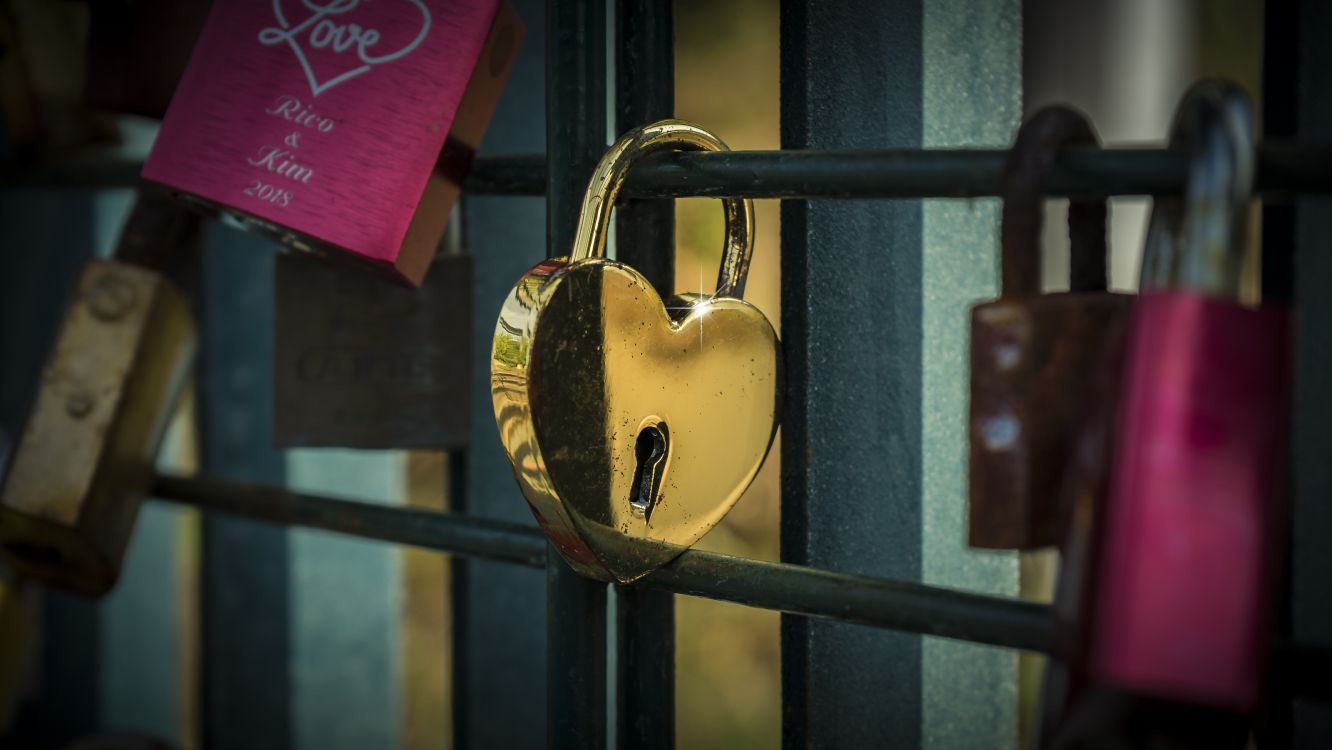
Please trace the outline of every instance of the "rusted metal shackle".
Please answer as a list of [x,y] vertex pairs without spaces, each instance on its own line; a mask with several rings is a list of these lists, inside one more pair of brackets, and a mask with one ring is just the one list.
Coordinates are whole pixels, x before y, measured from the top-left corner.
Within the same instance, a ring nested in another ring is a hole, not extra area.
[[[1031,297],[1041,294],[1041,232],[1044,215],[1041,182],[1052,170],[1061,147],[1073,144],[1097,145],[1097,137],[1086,116],[1066,106],[1055,105],[1041,110],[1022,125],[1006,162],[1002,182],[1001,256],[1001,297]],[[1098,291],[1107,289],[1106,205],[1104,200],[1082,201],[1070,200],[1068,219],[1070,246],[1070,291]]]

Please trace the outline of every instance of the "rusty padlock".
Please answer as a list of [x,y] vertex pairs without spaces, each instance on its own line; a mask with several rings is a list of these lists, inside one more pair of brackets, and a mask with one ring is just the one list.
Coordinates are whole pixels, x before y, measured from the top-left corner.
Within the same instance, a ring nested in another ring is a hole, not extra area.
[[1106,207],[1104,201],[1070,201],[1071,274],[1069,292],[1042,294],[1040,288],[1041,180],[1055,162],[1057,149],[1068,144],[1094,144],[1097,138],[1085,117],[1067,107],[1055,106],[1038,111],[1020,129],[1004,170],[1001,240],[1001,297],[972,307],[969,436],[969,544],[975,548],[1030,549],[1058,543],[1062,514],[1058,499],[1083,394],[1106,330],[1129,312],[1132,296],[1106,292]]
[[[21,574],[46,584],[91,595],[102,594],[113,586],[142,500],[152,482],[155,456],[194,355],[195,329],[185,297],[162,274],[118,260],[92,260],[86,265],[43,373],[30,414],[12,452],[0,491],[0,547]],[[180,210],[161,196],[145,196],[139,201],[123,235],[121,249],[128,258],[156,257],[155,243],[170,243],[176,257],[189,255],[188,249],[173,244],[180,234],[152,232],[152,227],[175,226]]]
[[1242,712],[1254,710],[1263,687],[1284,533],[1290,399],[1292,318],[1289,309],[1268,302],[1253,308],[1238,301],[1255,165],[1251,108],[1242,89],[1228,81],[1206,80],[1189,89],[1172,125],[1172,143],[1192,151],[1185,197],[1160,197],[1155,202],[1144,260],[1141,295],[1128,330],[1119,420],[1097,579],[1091,650],[1092,679],[1134,694]]

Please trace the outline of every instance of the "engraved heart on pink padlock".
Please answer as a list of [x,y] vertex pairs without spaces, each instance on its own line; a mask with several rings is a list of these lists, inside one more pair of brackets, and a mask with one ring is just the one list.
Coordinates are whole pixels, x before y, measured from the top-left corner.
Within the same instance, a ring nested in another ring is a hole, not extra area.
[[423,0],[382,0],[374,5],[397,5],[396,11],[386,15],[382,9],[369,10],[373,5],[355,0],[328,0],[324,3],[292,0],[273,0],[274,23],[258,32],[261,44],[288,46],[306,75],[313,97],[339,84],[410,55],[425,41],[434,20]]

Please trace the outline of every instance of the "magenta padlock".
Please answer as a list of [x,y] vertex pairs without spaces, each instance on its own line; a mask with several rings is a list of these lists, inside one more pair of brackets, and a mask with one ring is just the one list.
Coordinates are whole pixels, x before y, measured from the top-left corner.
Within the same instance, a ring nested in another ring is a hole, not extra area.
[[379,267],[400,280],[418,287],[435,253],[471,157],[480,140],[513,61],[524,30],[510,4],[501,0],[220,0],[214,4],[166,114],[142,176],[211,209],[305,249],[340,251]]
[[1264,680],[1285,521],[1292,318],[1286,309],[1270,304],[1250,308],[1237,302],[1255,162],[1250,106],[1243,92],[1233,84],[1209,79],[1190,89],[1172,127],[1172,141],[1193,153],[1184,197],[1156,199],[1145,252],[1141,296],[1129,326],[1119,420],[1099,568],[1091,650],[1092,680],[1138,695],[1244,712],[1255,709]]

